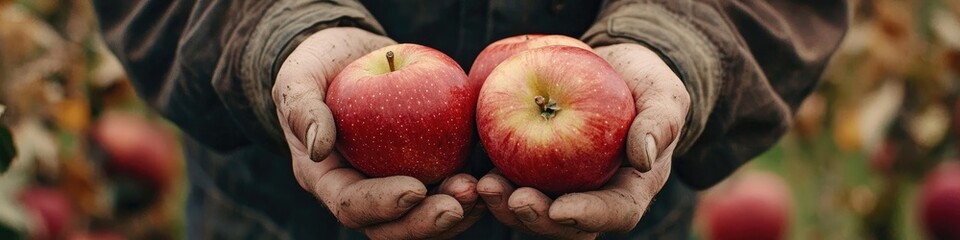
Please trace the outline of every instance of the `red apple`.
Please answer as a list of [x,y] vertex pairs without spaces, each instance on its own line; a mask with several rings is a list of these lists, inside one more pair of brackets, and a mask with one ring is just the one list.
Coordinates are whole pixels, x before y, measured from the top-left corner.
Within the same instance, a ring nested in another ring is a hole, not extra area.
[[941,164],[926,176],[923,182],[919,201],[920,207],[919,213],[922,224],[926,231],[928,237],[932,239],[960,239],[960,162],[956,161],[948,161]]
[[154,191],[163,190],[171,185],[175,179],[173,172],[176,162],[179,158],[174,137],[167,131],[157,124],[152,122],[141,116],[118,112],[108,112],[101,116],[92,129],[93,138],[107,154],[109,159],[106,163],[108,174],[132,178],[141,181],[150,187]]
[[112,183],[111,187],[114,213],[119,217],[123,217],[142,212],[157,202],[166,194],[177,178],[174,171],[177,163],[180,159],[175,139],[170,132],[158,124],[138,115],[119,112],[107,112],[98,119],[91,131],[92,138],[101,148],[106,158],[104,164],[107,177]]
[[26,208],[29,215],[31,215],[34,221],[31,235],[33,239],[60,239],[65,236],[71,224],[73,214],[69,199],[64,193],[54,189],[42,187],[30,187],[21,192],[18,199]]
[[728,186],[719,186],[705,195],[700,204],[700,216],[707,229],[707,239],[718,240],[737,240],[741,239],[760,240],[766,240],[785,239],[790,220],[791,199],[789,189],[782,179],[770,173],[760,172],[749,172],[742,176],[732,179]]
[[483,83],[490,73],[496,66],[509,57],[515,54],[526,50],[555,45],[562,45],[575,47],[592,50],[592,48],[579,40],[571,37],[560,35],[543,35],[531,34],[529,35],[521,35],[505,38],[492,43],[482,50],[475,60],[469,72],[468,81],[473,89],[479,90]]
[[605,183],[614,173],[619,165],[624,150],[627,131],[635,115],[635,107],[633,97],[619,74],[603,59],[591,51],[569,46],[549,46],[521,52],[509,58],[494,69],[484,84],[480,93],[477,108],[477,122],[481,140],[495,166],[501,170],[504,176],[519,186],[533,187],[551,195],[596,189]]
[[461,169],[469,155],[474,139],[476,95],[468,86],[465,73],[453,59],[434,49],[416,44],[400,44],[385,47],[367,54],[345,67],[330,84],[326,101],[333,114],[337,129],[336,147],[340,153],[357,169],[371,177],[402,175],[412,176],[428,184],[437,183]]

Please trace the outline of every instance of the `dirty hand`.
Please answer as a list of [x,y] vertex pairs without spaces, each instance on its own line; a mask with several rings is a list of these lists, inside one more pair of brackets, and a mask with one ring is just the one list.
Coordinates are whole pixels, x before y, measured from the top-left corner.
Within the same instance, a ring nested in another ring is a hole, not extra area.
[[319,199],[343,225],[363,232],[373,239],[404,239],[447,238],[465,230],[482,215],[484,206],[476,201],[478,197],[475,192],[476,179],[466,174],[461,174],[448,178],[435,190],[435,194],[428,194],[425,185],[415,178],[404,176],[380,178],[368,178],[354,169],[334,151],[335,127],[332,114],[324,102],[327,85],[344,67],[356,59],[372,51],[388,45],[395,44],[393,40],[355,28],[330,28],[315,33],[302,42],[288,57],[282,65],[277,75],[272,94],[276,105],[278,118],[291,152],[293,172],[300,185]]
[[479,180],[477,190],[490,211],[502,223],[528,233],[559,239],[595,239],[600,232],[626,232],[634,228],[651,201],[664,185],[670,174],[672,156],[687,116],[690,103],[689,95],[680,79],[656,53],[638,44],[619,44],[595,49],[598,55],[606,59],[621,75],[632,92],[636,103],[637,115],[628,132],[626,147],[627,158],[630,167],[622,167],[604,187],[596,191],[566,194],[554,200],[536,189],[525,187],[517,189],[495,169]]

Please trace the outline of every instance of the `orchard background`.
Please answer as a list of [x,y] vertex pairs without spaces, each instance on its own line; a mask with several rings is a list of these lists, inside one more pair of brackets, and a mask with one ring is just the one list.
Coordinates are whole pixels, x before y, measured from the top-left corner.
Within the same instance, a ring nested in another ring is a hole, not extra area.
[[[175,239],[184,234],[184,202],[188,187],[179,150],[179,131],[138,99],[117,60],[107,51],[98,32],[88,0],[0,0],[0,199],[0,239],[29,236],[80,239],[90,238]],[[861,0],[853,1],[851,27],[823,77],[822,83],[798,111],[793,129],[776,146],[703,195],[721,191],[750,173],[771,172],[787,183],[786,202],[790,209],[788,233],[789,239],[923,239],[925,234],[918,217],[918,192],[925,175],[941,162],[958,160],[960,144],[960,0]],[[171,147],[157,151],[174,153],[155,159],[170,171],[143,180],[137,176],[119,176],[106,150],[112,147],[97,140],[97,122],[116,115],[149,132],[146,137]],[[704,217],[698,216],[693,238],[706,238]],[[37,221],[61,221],[60,227],[38,226]],[[32,209],[41,201],[45,207],[41,215]],[[13,150],[17,156],[10,161]]]

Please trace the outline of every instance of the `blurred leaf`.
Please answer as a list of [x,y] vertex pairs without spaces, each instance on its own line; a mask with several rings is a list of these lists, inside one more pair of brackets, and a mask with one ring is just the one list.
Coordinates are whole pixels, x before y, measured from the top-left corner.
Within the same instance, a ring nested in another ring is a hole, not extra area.
[[13,159],[16,155],[16,150],[13,144],[13,140],[12,135],[9,129],[5,126],[0,126],[0,173],[5,172],[9,167]]
[[70,98],[56,103],[52,106],[54,110],[52,114],[59,126],[73,133],[77,133],[81,132],[89,126],[91,117],[88,104],[85,99],[75,98]]
[[58,144],[57,140],[41,119],[35,118],[26,118],[19,121],[15,128],[11,128],[16,138],[17,155],[17,160],[24,162],[37,167],[36,171],[41,172],[46,172],[55,175],[58,171],[60,165],[59,160]]
[[951,48],[960,49],[960,18],[947,10],[941,9],[933,12],[932,23],[934,32],[938,38]]
[[1,223],[0,224],[0,239],[26,239],[26,237],[24,233],[10,226],[5,225]]
[[908,127],[908,131],[913,139],[915,141],[921,146],[928,149],[934,146],[944,139],[949,127],[949,113],[944,106],[940,104],[936,104],[930,106],[917,115],[911,117]]
[[29,224],[34,218],[26,213],[17,198],[21,188],[28,183],[32,177],[32,172],[25,168],[23,164],[19,163],[11,167],[11,169],[0,176],[0,239],[29,239],[26,235],[29,231]]
[[895,118],[903,103],[905,94],[905,88],[902,81],[889,79],[882,84],[879,89],[864,96],[859,109],[859,121],[861,146],[868,152],[873,152],[880,144],[883,138],[886,137],[886,131]]
[[[10,165],[13,159],[16,155],[16,149],[14,146],[12,134],[10,130],[4,125],[0,124],[0,173],[6,172]],[[5,110],[5,106],[0,105],[0,116],[2,116]]]
[[813,140],[821,133],[823,124],[827,109],[827,99],[822,94],[814,93],[807,98],[801,105],[796,113],[796,123],[794,128],[799,135],[806,140]]
[[125,79],[125,73],[122,65],[116,57],[109,50],[101,38],[96,38],[93,51],[96,51],[97,55],[101,57],[100,61],[96,62],[95,68],[90,71],[91,78],[89,83],[98,88],[105,88]]
[[839,148],[845,152],[850,152],[859,151],[862,146],[861,131],[859,118],[861,115],[858,107],[846,106],[842,106],[835,112],[833,135],[834,140]]

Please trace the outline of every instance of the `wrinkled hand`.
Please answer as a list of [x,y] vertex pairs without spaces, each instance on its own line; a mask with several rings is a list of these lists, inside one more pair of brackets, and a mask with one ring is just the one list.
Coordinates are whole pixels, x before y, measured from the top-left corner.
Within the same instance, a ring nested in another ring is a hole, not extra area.
[[459,174],[444,180],[431,196],[423,183],[413,177],[399,176],[380,178],[368,178],[354,169],[334,151],[335,125],[331,111],[324,102],[325,94],[329,82],[347,65],[356,59],[372,51],[388,45],[395,44],[394,40],[354,28],[330,28],[315,33],[303,42],[292,52],[281,66],[273,88],[273,95],[280,123],[291,152],[294,175],[301,186],[320,200],[344,226],[362,231],[373,239],[405,239],[448,238],[465,230],[483,214],[485,205],[477,203],[478,196],[475,191],[477,180],[466,174]]
[[645,47],[635,44],[619,44],[595,49],[598,55],[606,59],[621,75],[631,90],[636,101],[637,115],[628,132],[626,147],[627,159],[631,167],[622,167],[601,190],[567,194],[553,200],[538,190],[527,187],[516,189],[495,169],[480,180],[476,188],[493,215],[504,224],[529,233],[558,239],[595,239],[599,232],[626,232],[634,228],[654,196],[660,191],[669,176],[672,156],[687,116],[690,102],[689,95],[680,79],[658,55]]

